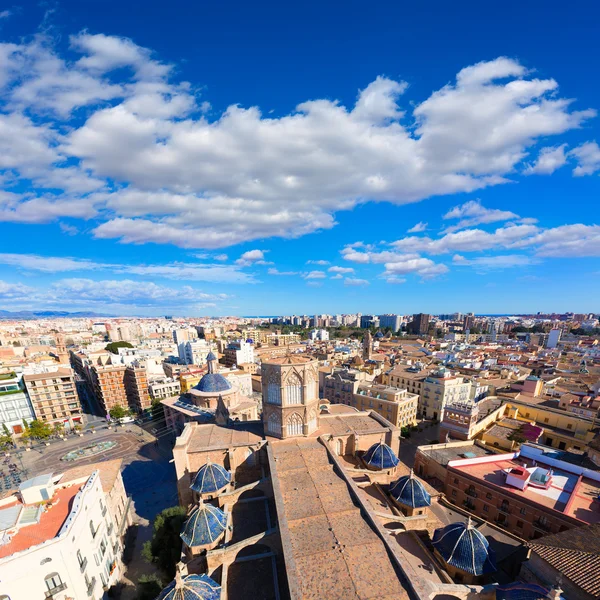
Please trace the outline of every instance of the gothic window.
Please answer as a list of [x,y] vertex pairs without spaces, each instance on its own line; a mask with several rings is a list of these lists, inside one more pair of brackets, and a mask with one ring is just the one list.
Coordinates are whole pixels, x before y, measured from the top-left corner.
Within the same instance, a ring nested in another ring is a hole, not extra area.
[[286,392],[287,403],[293,405],[302,404],[303,396],[302,383],[300,379],[296,373],[292,373],[288,379],[285,386]]
[[281,405],[281,391],[280,387],[278,383],[268,383],[267,390],[267,402],[271,404]]
[[292,436],[303,435],[303,421],[301,417],[297,413],[293,413],[289,418],[287,422],[287,432],[288,436]]
[[281,434],[281,423],[279,415],[276,413],[271,413],[268,418],[267,423],[267,432],[274,434]]

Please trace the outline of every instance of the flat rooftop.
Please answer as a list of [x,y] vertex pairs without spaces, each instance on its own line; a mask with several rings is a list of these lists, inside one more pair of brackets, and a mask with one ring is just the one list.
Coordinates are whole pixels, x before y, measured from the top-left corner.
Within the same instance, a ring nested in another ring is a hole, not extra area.
[[193,427],[187,450],[188,453],[199,452],[205,451],[209,449],[225,449],[235,446],[242,446],[260,443],[263,439],[262,434],[262,423],[243,423],[233,428],[222,427],[215,424],[200,424]]
[[[533,461],[522,456],[518,460],[510,459],[502,459],[492,462],[475,462],[464,465],[450,465],[451,467],[485,483],[495,485],[510,493],[536,503],[547,508],[552,509],[588,524],[600,523],[600,506],[596,499],[600,494],[600,482],[563,470],[554,466],[545,465],[538,459],[535,465]],[[505,484],[505,474],[509,469],[535,466],[544,468],[553,472],[550,486],[546,489],[529,485],[523,490]]]
[[328,414],[324,413],[319,414],[319,429],[312,435],[316,437],[324,434],[341,435],[345,435],[353,433],[363,434],[377,432],[383,433],[389,430],[390,426],[384,425],[369,412],[357,412],[354,410],[346,410],[344,414],[336,410],[336,412]]
[[454,445],[450,442],[449,446],[445,444],[433,445],[429,447],[420,447],[418,451],[442,465],[446,465],[451,461],[466,458],[464,454],[469,453],[469,458],[473,458],[487,456],[495,454],[492,450],[480,446],[475,444],[468,445]]
[[363,518],[359,508],[354,504],[345,480],[335,472],[323,445],[316,439],[296,439],[272,444],[277,479],[279,483],[288,532],[282,531],[287,567],[298,582],[300,597],[307,600],[320,600],[324,598],[340,598],[358,600],[401,600],[409,597],[401,584],[392,562],[382,541]]

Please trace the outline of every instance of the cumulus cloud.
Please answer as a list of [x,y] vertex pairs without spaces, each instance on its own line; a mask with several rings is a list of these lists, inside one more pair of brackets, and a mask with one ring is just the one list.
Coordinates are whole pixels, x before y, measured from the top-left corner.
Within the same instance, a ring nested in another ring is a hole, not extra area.
[[578,162],[578,166],[574,169],[573,174],[577,176],[591,175],[600,170],[600,148],[596,142],[589,142],[579,146],[570,152],[570,155],[574,157]]
[[330,263],[329,261],[325,260],[308,260],[307,259],[306,264],[312,264],[322,266],[329,265]]
[[332,273],[345,274],[353,273],[354,269],[350,267],[333,266],[328,268],[328,271]]
[[383,275],[386,279],[390,278],[394,279],[399,275],[404,275],[412,273],[419,275],[423,279],[431,279],[448,272],[448,267],[443,264],[436,263],[430,259],[421,257],[419,258],[409,258],[399,259],[393,262],[385,263],[385,270]]
[[541,149],[536,160],[532,165],[528,165],[524,172],[527,174],[551,174],[559,168],[566,164],[567,160],[567,157],[565,153],[566,144],[552,147],[546,147]]
[[50,37],[38,36],[28,43],[0,44],[0,85],[5,84],[0,119],[0,165],[14,173],[17,180],[34,182],[29,194],[16,194],[8,206],[0,205],[0,219],[24,222],[42,222],[63,217],[100,220],[92,234],[101,239],[117,239],[126,243],[155,242],[189,248],[218,248],[275,236],[289,238],[336,226],[335,213],[369,200],[402,204],[440,195],[473,191],[504,183],[537,141],[577,128],[596,112],[573,110],[571,101],[561,98],[555,80],[533,78],[518,62],[504,57],[464,68],[455,79],[416,105],[405,99],[406,83],[377,76],[348,107],[330,99],[301,100],[292,113],[273,118],[256,107],[229,106],[222,114],[207,113],[190,83],[176,81],[176,70],[127,38],[82,32],[69,38],[75,61],[61,56]]
[[35,291],[35,289],[20,283],[13,283],[0,280],[0,299],[7,301],[12,301],[21,300],[26,301],[30,300],[32,295]]
[[323,279],[327,277],[326,273],[323,271],[318,270],[314,270],[309,272],[302,275],[303,278],[308,280],[313,279]]
[[370,285],[370,282],[368,280],[356,278],[346,278],[344,281],[344,285],[349,286],[357,287],[361,287]]
[[424,222],[419,222],[407,231],[409,233],[419,233],[424,232],[427,228],[428,223]]
[[338,273],[338,274],[331,276],[330,279],[335,280],[343,279],[344,277],[343,275]]
[[278,269],[274,268],[269,268],[267,272],[269,275],[282,276],[288,276],[297,275],[298,273],[299,272],[291,271],[279,271]]
[[512,212],[495,209],[489,209],[483,206],[479,200],[473,200],[465,203],[452,209],[443,216],[443,220],[455,219],[459,219],[459,223],[445,228],[444,232],[452,232],[478,225],[519,218],[519,216]]
[[522,255],[507,255],[481,256],[469,259],[461,255],[455,255],[452,259],[453,265],[464,266],[471,266],[480,271],[487,271],[492,270],[528,266],[540,262],[533,257]]
[[240,258],[236,260],[236,264],[241,266],[260,265],[268,265],[273,263],[265,260],[265,251],[255,249],[243,253]]

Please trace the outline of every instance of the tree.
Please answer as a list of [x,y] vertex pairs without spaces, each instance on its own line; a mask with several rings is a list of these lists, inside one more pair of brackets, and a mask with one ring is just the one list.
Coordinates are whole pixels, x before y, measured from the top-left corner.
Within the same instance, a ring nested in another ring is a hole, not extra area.
[[148,575],[143,575],[138,579],[137,586],[137,600],[155,600],[159,595],[163,587],[161,580],[156,574],[152,574]]
[[108,411],[110,416],[113,420],[118,420],[127,416],[130,414],[130,411],[120,405],[116,405]]
[[151,419],[155,421],[162,420],[164,419],[164,408],[162,404],[159,399],[153,399],[151,407]]
[[180,506],[176,506],[165,509],[157,515],[154,521],[152,539],[144,543],[142,555],[145,560],[156,565],[170,581],[175,577],[175,565],[180,559],[182,543],[180,532],[187,517],[186,509]]
[[0,435],[0,450],[4,451],[5,450],[13,446],[14,445],[12,437],[10,434],[2,434],[4,435]]
[[53,432],[53,428],[47,423],[40,421],[36,419],[31,421],[26,428],[25,432],[23,433],[23,437],[27,439],[47,439]]
[[105,350],[106,350],[113,354],[118,354],[118,349],[121,348],[133,348],[133,345],[128,342],[124,341],[118,341],[116,342],[112,342],[106,345]]

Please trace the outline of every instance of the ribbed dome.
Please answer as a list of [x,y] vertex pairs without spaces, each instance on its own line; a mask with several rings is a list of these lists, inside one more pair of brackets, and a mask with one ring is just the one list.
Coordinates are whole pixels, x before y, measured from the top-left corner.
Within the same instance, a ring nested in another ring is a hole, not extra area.
[[451,524],[434,532],[433,545],[448,564],[469,574],[478,576],[496,571],[495,556],[493,550],[489,547],[489,543],[483,534],[473,527],[470,518],[466,524],[461,522]]
[[201,494],[218,491],[227,485],[231,480],[231,475],[223,466],[210,462],[200,467],[191,486],[191,489]]
[[191,514],[186,522],[180,535],[181,538],[188,547],[201,546],[210,544],[216,540],[222,534],[226,527],[227,521],[227,515],[220,509],[208,503],[201,503]]
[[219,600],[221,596],[221,588],[218,584],[205,574],[198,575],[193,574],[182,577],[178,573],[175,578],[161,593],[156,600]]
[[389,492],[398,502],[412,508],[419,508],[431,505],[431,498],[429,494],[425,489],[421,481],[414,477],[412,469],[409,475],[401,477],[395,482],[390,485]]
[[217,361],[217,357],[215,355],[212,351],[210,351],[206,358],[206,361]]
[[363,456],[363,460],[370,466],[379,469],[387,469],[395,467],[399,461],[392,449],[387,445],[383,443],[378,443],[371,446]]
[[217,373],[208,373],[203,376],[199,382],[194,388],[199,391],[207,393],[216,393],[231,390],[233,385],[222,375]]

